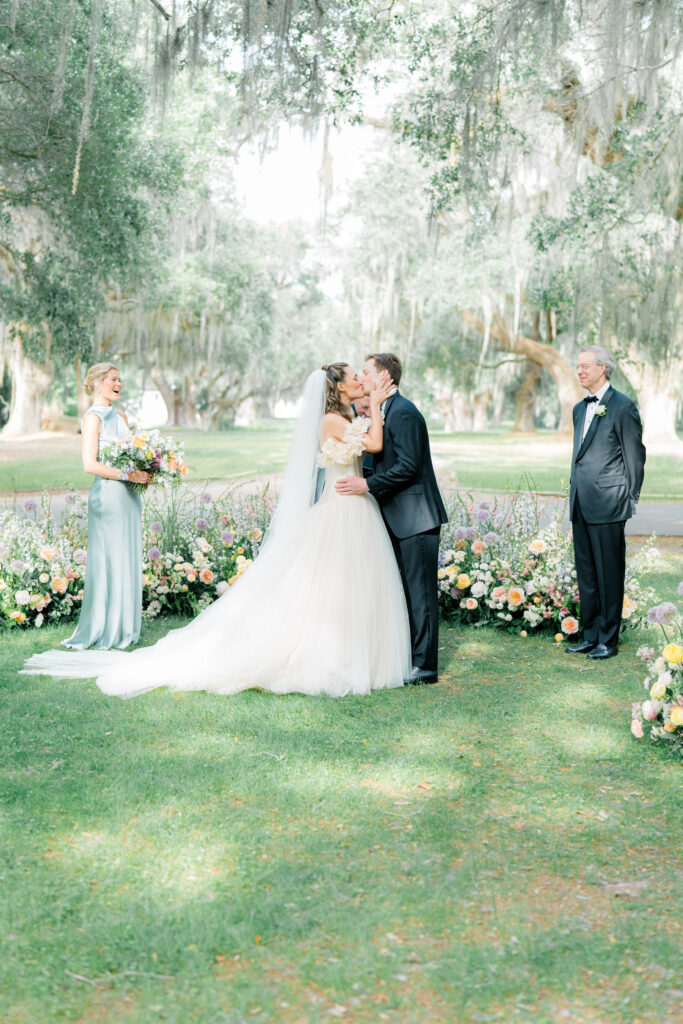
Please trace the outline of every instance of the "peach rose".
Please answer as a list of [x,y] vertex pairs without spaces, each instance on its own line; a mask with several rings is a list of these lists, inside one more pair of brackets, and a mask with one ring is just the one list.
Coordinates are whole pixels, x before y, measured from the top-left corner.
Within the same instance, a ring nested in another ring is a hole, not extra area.
[[64,577],[54,577],[52,580],[52,591],[61,594],[65,593],[68,587],[68,580]]

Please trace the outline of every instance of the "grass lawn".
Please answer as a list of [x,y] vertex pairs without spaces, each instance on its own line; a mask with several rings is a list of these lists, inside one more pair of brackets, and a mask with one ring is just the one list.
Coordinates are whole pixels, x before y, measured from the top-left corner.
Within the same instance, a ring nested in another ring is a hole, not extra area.
[[[471,434],[450,434],[431,432],[432,447],[439,475],[445,481],[467,489],[505,491],[530,480],[533,488],[542,491],[564,491],[568,480],[571,448],[570,440],[549,434],[515,436],[509,433]],[[220,433],[177,431],[174,435],[183,442],[192,479],[201,480],[268,475],[284,468],[291,434],[291,421],[264,421],[253,428],[240,428]],[[92,481],[82,470],[80,462],[80,442],[78,437],[45,437],[29,441],[0,441],[0,492],[5,492],[59,488],[71,483],[86,488]],[[647,460],[642,499],[654,501],[683,501],[683,460],[672,456],[652,456]]]
[[[155,692],[129,702],[103,697],[93,684],[16,675],[26,655],[58,641],[65,628],[35,634],[13,632],[2,637],[2,900],[0,904],[0,1019],[6,1024],[51,1024],[58,1021],[264,1024],[477,1022],[666,1024],[680,1021],[680,881],[673,878],[683,833],[680,811],[681,768],[664,751],[629,734],[630,702],[643,696],[635,649],[646,637],[629,633],[617,660],[600,665],[566,655],[545,638],[509,638],[491,629],[443,628],[440,684],[341,700],[247,693],[233,697]],[[662,597],[670,599],[683,572],[683,549],[668,541],[666,567],[658,576]],[[166,620],[147,626],[143,642],[151,642],[172,625]]]

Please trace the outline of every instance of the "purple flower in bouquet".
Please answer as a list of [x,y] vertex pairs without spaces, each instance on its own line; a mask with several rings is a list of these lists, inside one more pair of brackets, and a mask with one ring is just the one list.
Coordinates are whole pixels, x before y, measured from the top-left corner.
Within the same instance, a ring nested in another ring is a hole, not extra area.
[[209,506],[212,502],[212,497],[210,493],[208,492],[204,492],[201,497],[201,501]]
[[196,521],[195,525],[198,532],[204,531],[204,530],[208,529],[209,523],[205,518],[200,517]]
[[489,510],[485,505],[481,505],[478,509],[476,513],[476,517],[479,522],[483,523],[487,522],[491,518],[491,514]]
[[221,539],[223,543],[227,546],[232,546],[234,543],[234,532],[227,530],[229,531],[224,531],[221,535]]
[[37,502],[32,498],[28,498],[24,501],[23,506],[24,510],[28,513],[35,511],[37,508]]
[[488,546],[489,546],[498,542],[499,538],[498,534],[492,531],[485,534],[483,539]]
[[153,534],[161,534],[163,531],[163,524],[159,521],[155,521],[150,524],[149,530]]
[[73,559],[76,563],[81,565],[86,563],[87,559],[87,554],[85,550],[78,548],[73,552]]
[[25,565],[23,561],[19,559],[13,559],[10,564],[11,571],[18,573],[22,573],[25,569]]
[[159,560],[161,557],[161,553],[158,547],[153,546],[148,550],[147,556],[150,561],[155,560]]
[[457,540],[461,540],[465,538],[466,534],[465,527],[460,526],[455,529],[454,534],[454,538]]
[[472,527],[467,527],[465,530],[465,538],[469,541],[473,541],[476,537],[476,530]]

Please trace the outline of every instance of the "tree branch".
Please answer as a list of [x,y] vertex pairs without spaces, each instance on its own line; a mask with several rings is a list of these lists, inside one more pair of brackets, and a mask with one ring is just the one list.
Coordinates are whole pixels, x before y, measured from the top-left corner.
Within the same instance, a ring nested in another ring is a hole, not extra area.
[[153,7],[164,17],[166,21],[171,21],[171,16],[157,0],[149,0]]

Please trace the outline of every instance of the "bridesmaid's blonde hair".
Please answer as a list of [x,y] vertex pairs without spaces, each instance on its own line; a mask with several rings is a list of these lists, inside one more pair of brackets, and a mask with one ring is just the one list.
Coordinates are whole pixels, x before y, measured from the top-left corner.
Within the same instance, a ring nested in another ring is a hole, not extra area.
[[118,371],[118,367],[114,364],[106,362],[102,362],[93,365],[88,369],[83,386],[87,395],[92,396],[96,390],[96,385],[101,383],[107,375],[109,371],[113,369]]

